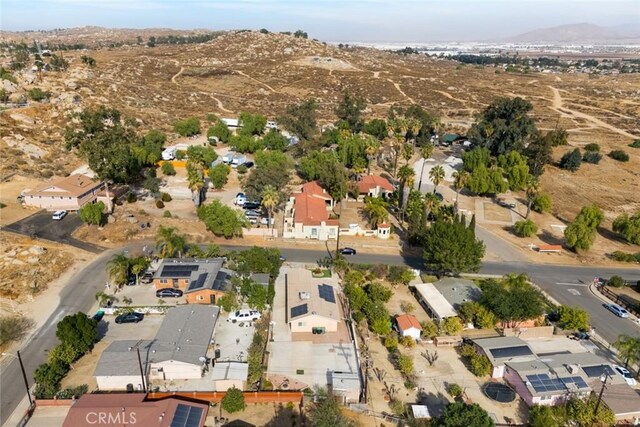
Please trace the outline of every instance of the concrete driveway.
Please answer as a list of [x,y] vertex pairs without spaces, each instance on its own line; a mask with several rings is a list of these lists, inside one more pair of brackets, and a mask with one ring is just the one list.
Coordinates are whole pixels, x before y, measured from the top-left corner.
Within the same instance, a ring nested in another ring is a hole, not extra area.
[[3,227],[4,229],[35,238],[40,238],[66,244],[94,253],[102,253],[105,248],[75,239],[72,234],[82,223],[79,217],[76,213],[70,213],[61,220],[52,220],[52,212],[42,210],[28,217]]

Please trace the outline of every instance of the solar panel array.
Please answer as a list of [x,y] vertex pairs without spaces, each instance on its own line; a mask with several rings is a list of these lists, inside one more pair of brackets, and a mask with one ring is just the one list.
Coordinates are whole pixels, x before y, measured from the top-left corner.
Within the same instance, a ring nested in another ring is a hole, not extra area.
[[492,356],[497,359],[500,358],[507,358],[521,356],[529,355],[533,355],[531,350],[528,346],[524,345],[522,346],[518,346],[502,348],[495,348],[489,350]]
[[294,318],[302,315],[307,313],[308,311],[308,306],[305,302],[305,304],[299,305],[291,308],[291,318]]
[[323,284],[322,285],[318,285],[319,294],[321,298],[330,303],[336,303],[336,301],[333,287],[329,285]]
[[178,264],[173,265],[164,265],[161,272],[160,277],[189,277],[193,271],[197,271],[200,267],[198,265]]
[[227,273],[219,271],[216,276],[214,280],[213,287],[211,287],[215,290],[224,290],[226,286],[226,281],[228,280],[229,276]]
[[569,385],[574,384],[579,389],[587,388],[587,385],[581,377],[577,376],[561,378],[551,378],[546,374],[536,374],[532,375],[527,375],[527,379],[536,392],[540,393],[561,391],[563,392],[569,390]]
[[583,370],[588,377],[592,378],[596,378],[600,377],[604,374],[612,376],[614,375],[613,369],[608,365],[598,365],[596,366],[582,367]]
[[188,289],[189,291],[203,288],[204,285],[208,276],[208,273],[201,273],[196,280],[190,282]]
[[173,418],[170,427],[197,427],[201,425],[202,418],[203,414],[203,408],[191,406],[190,405],[178,404]]

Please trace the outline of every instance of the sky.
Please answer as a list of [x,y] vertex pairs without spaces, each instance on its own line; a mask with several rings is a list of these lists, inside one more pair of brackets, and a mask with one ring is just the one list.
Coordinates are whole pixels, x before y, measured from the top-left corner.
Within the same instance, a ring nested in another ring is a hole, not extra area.
[[20,30],[66,28],[92,25],[113,28],[163,28],[186,29],[202,28],[214,30],[247,29],[267,29],[271,31],[293,31],[301,28],[312,38],[328,41],[395,42],[463,41],[480,41],[498,39],[545,27],[586,22],[603,26],[634,25],[640,26],[640,0],[420,0],[220,0],[0,0],[0,26],[2,30]]

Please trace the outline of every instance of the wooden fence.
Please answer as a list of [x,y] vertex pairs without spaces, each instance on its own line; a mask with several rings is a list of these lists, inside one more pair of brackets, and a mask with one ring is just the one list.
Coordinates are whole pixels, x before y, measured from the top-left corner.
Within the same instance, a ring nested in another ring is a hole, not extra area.
[[[292,403],[299,404],[302,400],[303,396],[303,392],[299,391],[265,391],[257,392],[245,391],[243,394],[245,398],[245,403]],[[151,400],[155,400],[173,396],[212,402],[219,403],[225,395],[225,392],[152,392],[147,394],[147,399]]]
[[638,304],[632,304],[627,301],[608,289],[605,285],[600,285],[595,288],[602,294],[624,308],[631,313],[639,317],[640,317],[640,312]]

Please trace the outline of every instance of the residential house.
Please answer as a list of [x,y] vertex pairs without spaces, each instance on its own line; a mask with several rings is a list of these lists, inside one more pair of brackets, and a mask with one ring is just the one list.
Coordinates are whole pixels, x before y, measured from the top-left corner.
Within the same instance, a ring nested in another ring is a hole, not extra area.
[[478,302],[482,296],[482,291],[473,281],[461,278],[448,277],[440,280],[434,283],[434,286],[437,290],[449,303],[456,311],[459,309],[460,305],[466,302]]
[[229,130],[233,131],[242,126],[238,119],[224,118],[220,119],[229,129]]
[[[219,313],[219,306],[183,305],[169,309],[154,339],[146,341],[134,340],[113,341],[102,354],[95,368],[94,376],[100,390],[124,390],[130,385],[137,389],[142,389],[141,375],[144,375],[146,384],[158,381],[201,378],[211,356],[209,349]],[[142,372],[140,372],[140,365],[137,355],[138,348],[141,356]]]
[[422,328],[416,317],[410,314],[404,314],[398,315],[395,318],[399,334],[403,337],[408,336],[415,340],[419,340],[422,330]]
[[100,192],[105,186],[104,182],[99,181],[95,181],[91,178],[82,174],[75,174],[67,177],[54,180],[46,184],[40,186],[33,190],[24,190],[21,194],[23,202],[26,206],[31,206],[52,211],[61,210],[76,211],[86,204],[95,202]]
[[457,316],[457,313],[453,306],[448,302],[432,283],[421,283],[413,285],[412,289],[417,299],[432,319],[438,323],[449,317],[453,317]]
[[208,402],[198,401],[181,397],[171,397],[155,400],[149,399],[146,394],[84,394],[72,404],[61,427],[110,426],[141,426],[172,427],[176,426],[203,427],[207,417],[209,406]]
[[357,183],[358,192],[359,194],[358,199],[361,200],[366,196],[377,197],[388,197],[394,190],[393,185],[386,179],[380,176],[374,175],[365,175]]
[[230,282],[233,272],[222,268],[224,262],[223,258],[193,259],[177,259],[170,258],[162,260],[154,275],[153,282],[156,290],[166,288],[180,289],[184,292],[184,296],[188,303],[195,304],[215,304],[217,299],[230,289]]
[[211,373],[214,384],[214,391],[224,391],[234,387],[240,390],[245,390],[247,385],[246,383],[248,376],[248,363],[244,362],[215,362]]
[[285,238],[308,239],[314,239],[324,241],[337,238],[339,226],[339,221],[336,219],[329,219],[329,215],[328,211],[333,207],[333,198],[315,181],[303,185],[301,193],[296,193],[290,198],[285,207],[284,229],[283,234]]
[[333,286],[326,284],[309,285],[305,282],[300,280],[288,280],[287,285],[287,322],[289,323],[291,332],[308,332],[315,333],[336,332],[341,318],[340,310],[337,299],[336,292]]
[[493,366],[491,378],[502,378],[505,374],[505,367],[506,363],[527,362],[535,361],[537,358],[533,351],[525,341],[517,337],[496,337],[492,338],[474,339],[473,343],[479,353],[485,355],[490,361]]

